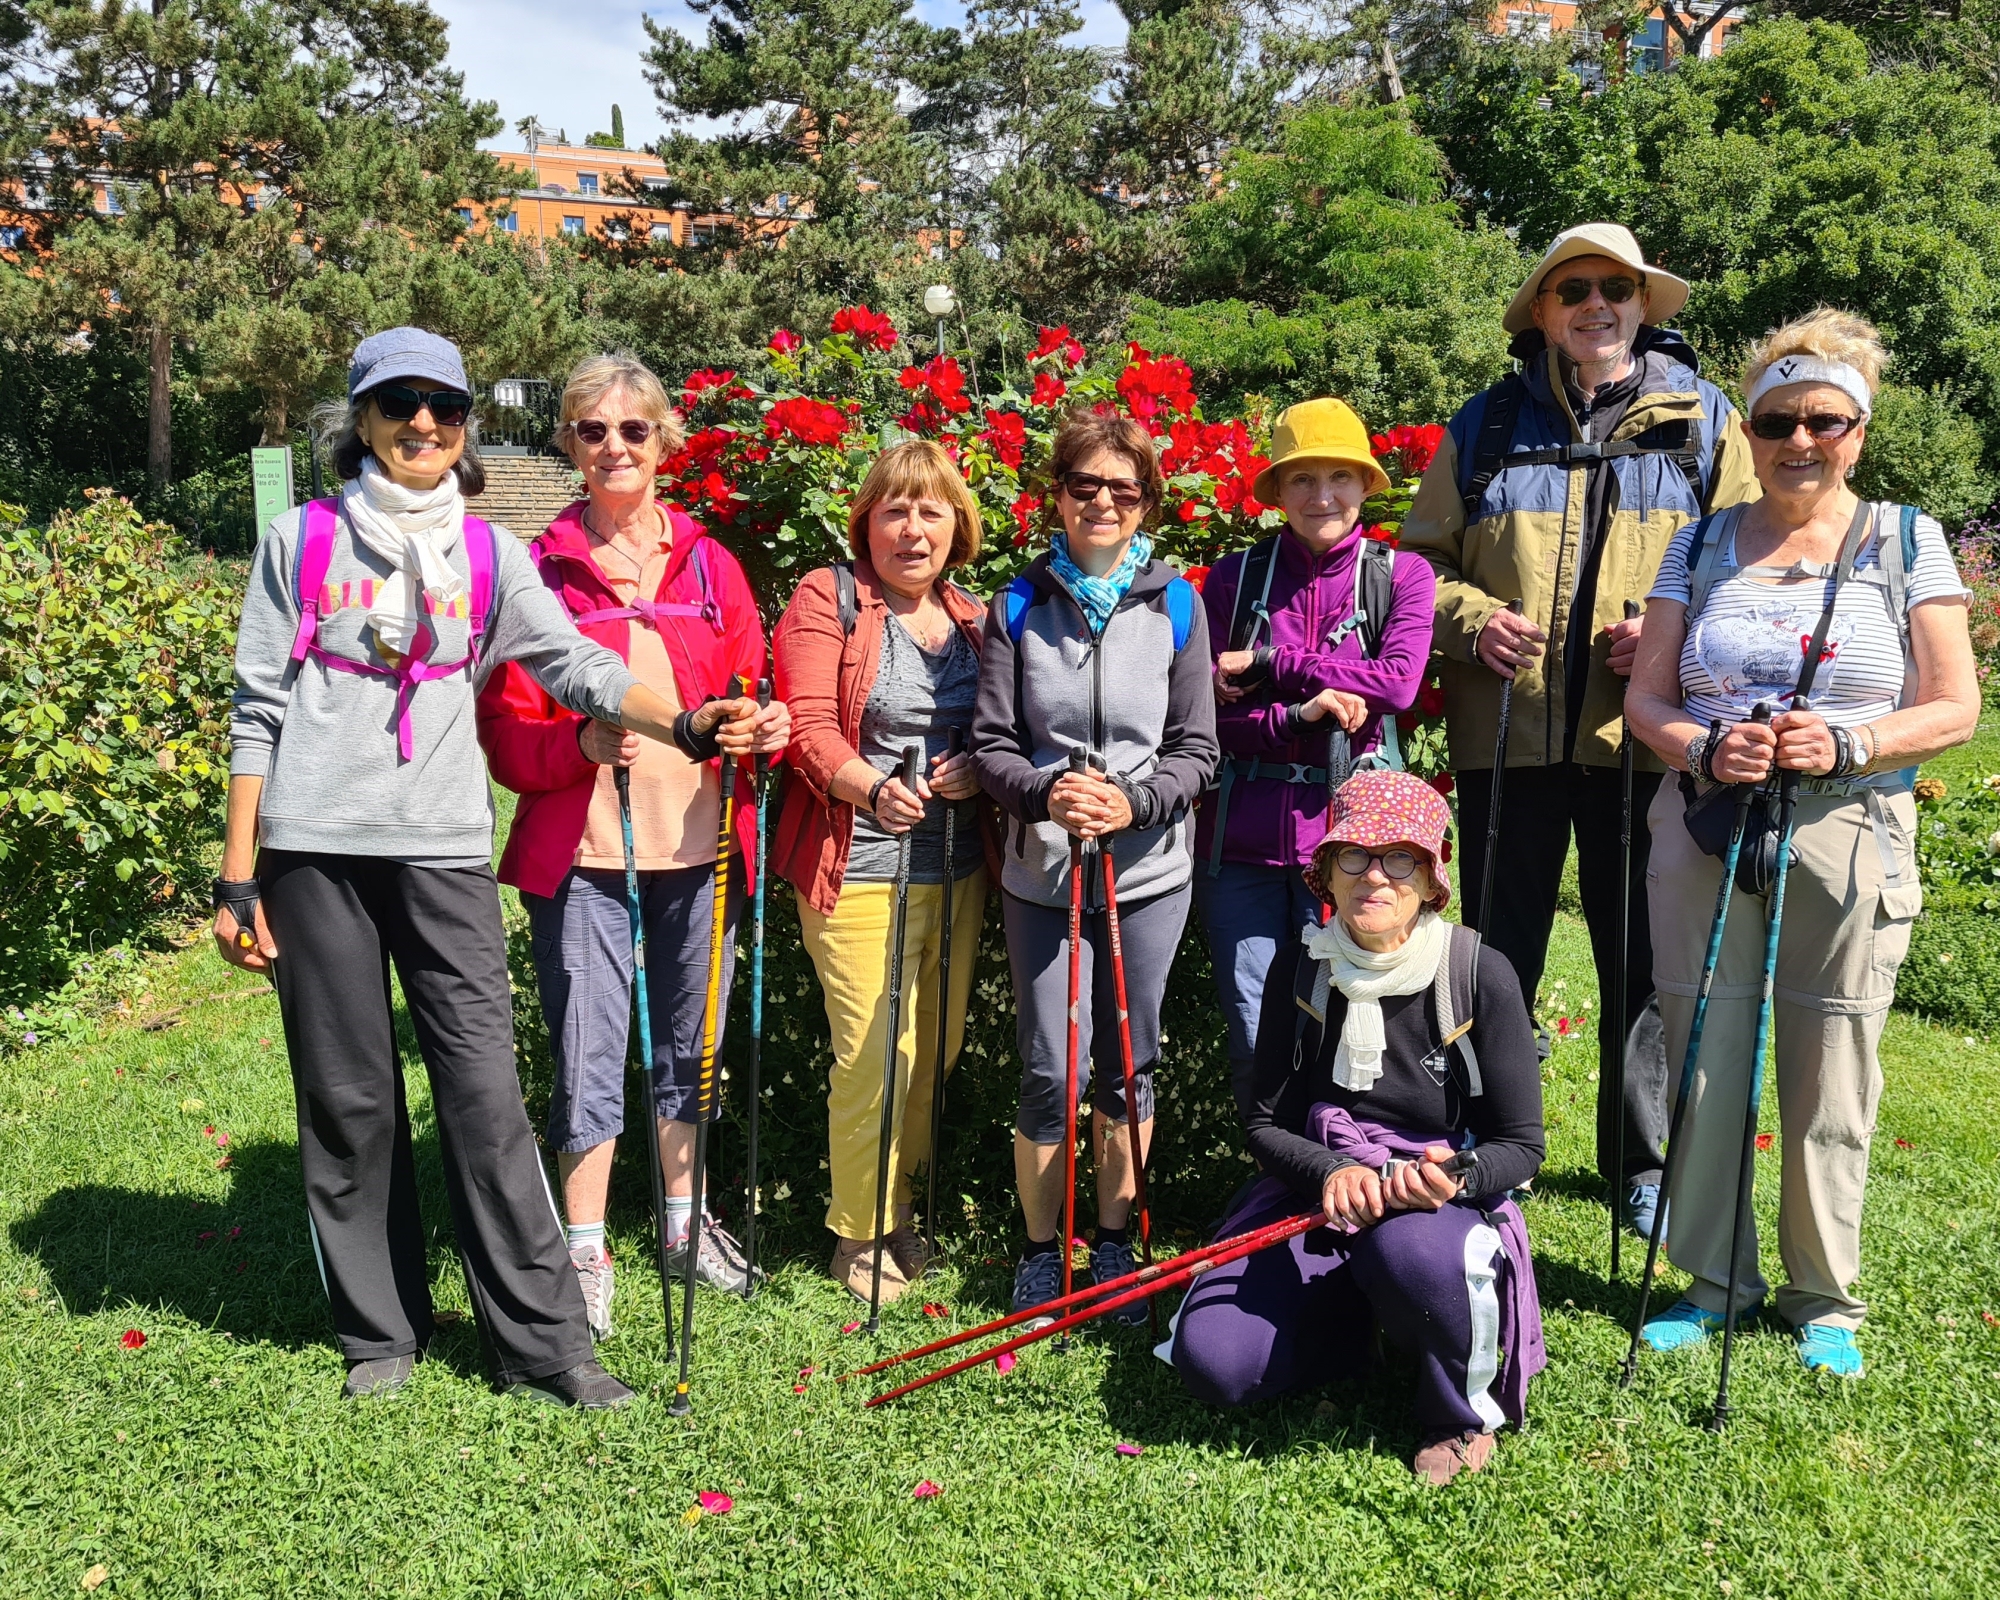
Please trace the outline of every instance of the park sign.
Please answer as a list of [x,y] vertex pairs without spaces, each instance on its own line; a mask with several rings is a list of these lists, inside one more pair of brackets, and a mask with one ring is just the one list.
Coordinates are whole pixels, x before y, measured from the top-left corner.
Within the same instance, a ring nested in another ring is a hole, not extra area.
[[259,535],[281,514],[294,508],[292,452],[289,446],[255,448],[250,452],[255,524]]

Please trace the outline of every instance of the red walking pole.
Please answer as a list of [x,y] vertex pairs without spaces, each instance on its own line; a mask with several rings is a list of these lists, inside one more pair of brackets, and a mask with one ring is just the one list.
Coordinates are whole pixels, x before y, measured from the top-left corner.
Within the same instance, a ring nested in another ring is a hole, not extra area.
[[[1144,1152],[1142,1146],[1136,1099],[1136,1077],[1131,1036],[1120,923],[1116,900],[1114,859],[1110,848],[1099,848],[1104,874],[1105,913],[1117,1011],[1130,1151],[1134,1175],[1144,1264],[1152,1265],[1150,1217]],[[1147,1303],[1152,1335],[1158,1339],[1157,1303]]]
[[[1077,1129],[1077,1089],[1079,1073],[1079,1012],[1081,985],[1081,930],[1083,895],[1083,840],[1072,834],[1070,850],[1069,963],[1066,1025],[1067,1029],[1064,1156],[1065,1184],[1059,1248],[1061,1254],[1063,1297],[1069,1297],[1073,1288],[1073,1249],[1075,1214],[1075,1145]],[[1068,770],[1078,774],[1087,768],[1084,752],[1071,750]],[[1068,1342],[1065,1337],[1056,1347],[1066,1351]]]

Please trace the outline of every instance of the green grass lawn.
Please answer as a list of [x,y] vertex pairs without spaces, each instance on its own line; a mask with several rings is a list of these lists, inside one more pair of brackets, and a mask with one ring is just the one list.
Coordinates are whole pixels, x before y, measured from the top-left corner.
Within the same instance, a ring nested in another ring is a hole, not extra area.
[[[1714,1393],[1715,1354],[1649,1359],[1631,1391],[1615,1387],[1640,1254],[1628,1246],[1624,1282],[1607,1285],[1605,1223],[1590,1151],[1592,1044],[1561,1043],[1549,1070],[1550,1159],[1529,1209],[1552,1365],[1533,1390],[1529,1428],[1503,1438],[1493,1470],[1437,1493],[1410,1481],[1409,1371],[1395,1360],[1360,1382],[1231,1415],[1192,1405],[1137,1331],[1090,1335],[1063,1357],[1038,1347],[1007,1377],[982,1369],[880,1413],[831,1378],[850,1365],[1005,1308],[1006,1240],[959,1240],[926,1293],[949,1308],[942,1323],[911,1299],[890,1310],[879,1342],[841,1334],[853,1304],[823,1277],[825,1235],[781,1231],[775,1280],[754,1306],[703,1294],[693,1417],[666,1416],[670,1370],[642,1200],[613,1210],[621,1276],[617,1336],[599,1353],[644,1396],[613,1415],[569,1415],[489,1393],[469,1321],[448,1326],[403,1396],[346,1406],[300,1199],[291,1095],[273,999],[199,945],[159,963],[150,995],[88,1047],[34,1050],[0,1064],[0,1597],[69,1595],[102,1563],[101,1595],[1301,1596],[1983,1595],[2000,1589],[2000,1049],[1898,1014],[1891,1020],[1866,1241],[1868,1379],[1852,1387],[1804,1375],[1783,1332],[1758,1327],[1738,1349],[1735,1427],[1720,1440],[1698,1426]],[[464,1309],[421,1072],[411,1083],[439,1305]],[[1571,1008],[1594,992],[1580,923],[1563,916],[1550,968]],[[1937,770],[1956,778],[2000,764],[1992,731]],[[730,1515],[687,1519],[702,1490],[734,1496]],[[1759,1203],[1769,1237],[1777,1169],[1762,1156]],[[643,1163],[626,1154],[620,1194],[643,1196]]]

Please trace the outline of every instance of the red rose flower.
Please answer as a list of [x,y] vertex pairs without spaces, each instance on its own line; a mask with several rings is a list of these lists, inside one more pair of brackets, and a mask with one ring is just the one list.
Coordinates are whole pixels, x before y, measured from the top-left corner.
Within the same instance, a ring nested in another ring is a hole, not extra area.
[[796,333],[784,328],[780,328],[771,335],[767,348],[773,352],[782,356],[788,356],[801,348],[803,341]]
[[1155,357],[1135,342],[1128,346],[1129,363],[1117,381],[1116,389],[1132,416],[1157,434],[1165,430],[1157,425],[1161,417],[1190,416],[1195,408],[1191,368],[1176,356]]
[[848,417],[839,407],[803,396],[777,401],[766,414],[765,429],[767,437],[773,440],[786,436],[808,445],[832,445],[841,442],[848,429]]
[[1067,392],[1067,385],[1061,378],[1050,372],[1036,374],[1029,404],[1035,407],[1042,408],[1053,406],[1063,399]]
[[1211,568],[1205,565],[1188,568],[1183,574],[1184,578],[1200,593],[1204,590],[1206,580]]
[[1023,490],[1012,503],[1010,509],[1016,521],[1018,531],[1013,542],[1017,548],[1025,547],[1028,542],[1033,517],[1042,509],[1043,501],[1037,496]]
[[885,351],[892,349],[900,337],[891,319],[885,314],[873,312],[864,304],[839,310],[832,319],[831,330],[836,335],[847,334],[859,344]]
[[1082,363],[1085,353],[1083,347],[1071,334],[1067,325],[1058,327],[1041,327],[1039,342],[1029,358],[1030,363],[1057,357],[1066,367],[1075,368]]
[[719,398],[727,399],[750,398],[753,391],[735,381],[738,374],[733,370],[702,369],[690,375],[684,386],[682,397],[683,408],[692,407],[703,393],[713,389],[724,391]]
[[132,1328],[125,1331],[121,1337],[121,1346],[127,1350],[137,1350],[144,1347],[147,1342],[147,1337],[143,1331]]
[[1455,791],[1455,778],[1449,771],[1435,775],[1430,781],[1432,787],[1442,796],[1448,797]]
[[1420,689],[1418,699],[1418,709],[1424,717],[1434,717],[1443,713],[1445,706],[1445,695],[1441,685],[1433,680],[1425,683]]
[[1024,421],[1018,413],[997,411],[989,408],[984,413],[989,427],[978,435],[981,440],[991,445],[996,456],[1008,467],[1018,469],[1022,463],[1027,442]]

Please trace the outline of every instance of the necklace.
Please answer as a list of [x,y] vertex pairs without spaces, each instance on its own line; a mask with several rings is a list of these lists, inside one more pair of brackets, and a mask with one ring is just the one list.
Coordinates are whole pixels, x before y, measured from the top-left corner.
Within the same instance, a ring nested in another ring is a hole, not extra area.
[[911,603],[908,613],[898,610],[893,600],[889,601],[890,610],[904,629],[926,652],[935,655],[948,643],[955,624],[942,606],[932,608],[937,615],[925,619],[926,604],[931,596],[927,593],[924,597]]
[[[645,557],[635,555],[615,539],[599,532],[591,523],[591,508],[587,503],[580,518],[586,532],[597,544],[595,552],[600,558],[605,551],[614,551],[633,569],[629,581],[636,583],[642,580],[645,566]],[[660,519],[658,509],[654,506],[653,513],[657,523]]]

